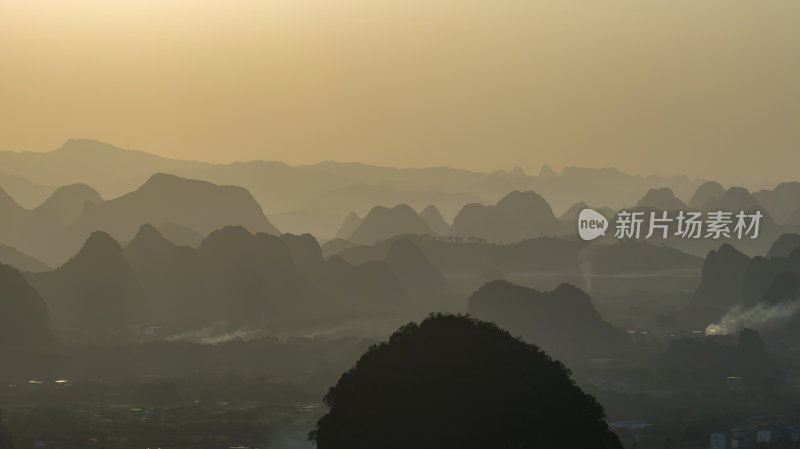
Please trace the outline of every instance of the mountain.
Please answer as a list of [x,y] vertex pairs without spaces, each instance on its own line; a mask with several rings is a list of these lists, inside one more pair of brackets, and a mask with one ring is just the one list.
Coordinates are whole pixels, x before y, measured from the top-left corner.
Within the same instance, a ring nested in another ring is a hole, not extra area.
[[42,343],[50,339],[48,310],[44,301],[34,288],[30,285],[19,271],[11,266],[0,263],[0,348]]
[[577,271],[604,274],[696,269],[702,264],[702,259],[668,247],[640,242],[622,242],[610,245],[588,245],[580,240],[549,237],[542,237],[509,244],[493,244],[476,241],[446,241],[411,235],[402,235],[371,246],[363,245],[343,249],[337,254],[352,264],[359,264],[369,261],[384,261],[394,241],[405,238],[413,243],[438,270],[448,275],[469,273],[477,276],[485,272],[516,273],[558,271]]
[[147,305],[148,319],[155,324],[180,328],[198,327],[212,322],[214,317],[210,316],[206,284],[206,275],[195,250],[190,247],[177,245],[168,240],[150,224],[141,226],[135,237],[125,248],[123,253],[130,266],[147,295]]
[[355,231],[361,224],[362,220],[355,212],[350,212],[347,216],[339,229],[336,234],[337,238],[346,240],[350,238]]
[[[796,301],[800,296],[800,275],[793,272],[783,272],[772,283],[765,293],[763,301],[770,305],[774,305],[784,301]],[[796,316],[794,321],[797,322]],[[796,325],[794,326],[796,331]]]
[[795,234],[791,233],[781,235],[771,246],[766,256],[767,259],[771,259],[777,257],[787,257],[791,252],[800,247],[800,234]]
[[506,196],[493,206],[486,206],[476,203],[465,206],[455,218],[451,227],[451,234],[466,237],[478,237],[494,242],[515,242],[544,235],[555,235],[565,233],[562,225],[554,215],[549,205],[541,196],[531,191],[526,192],[514,191]]
[[403,283],[410,293],[427,295],[446,292],[450,291],[450,286],[442,273],[429,261],[418,247],[404,237],[393,241],[386,257],[386,263],[391,267],[392,271]]
[[[753,197],[763,206],[778,223],[788,223],[793,217],[794,212],[800,209],[800,182],[786,182],[778,184],[773,190],[763,190],[753,193]],[[792,224],[800,224],[796,220],[792,220]]]
[[[88,203],[97,204],[104,202],[98,192],[85,184],[74,184],[72,185],[59,187],[41,205],[34,209],[25,223],[14,236],[13,242],[26,252],[41,257],[52,251],[53,239],[63,234],[71,224],[77,221]],[[52,259],[47,261],[52,263]]]
[[141,223],[149,223],[159,227],[165,223],[175,223],[187,226],[201,234],[205,235],[224,226],[233,224],[243,226],[252,232],[264,232],[278,235],[279,231],[267,220],[258,204],[245,188],[234,186],[222,186],[203,181],[188,179],[166,174],[155,174],[144,184],[136,190],[116,199],[105,202],[101,207],[118,211],[122,214],[133,217]]
[[558,175],[552,168],[547,165],[542,165],[538,176],[541,178],[554,178],[558,177]]
[[443,218],[438,209],[433,205],[428,205],[419,215],[433,232],[439,235],[446,235],[449,233],[450,227]]
[[21,176],[0,173],[0,187],[4,190],[22,206],[27,209],[32,209],[39,205],[53,192],[54,188],[50,186],[42,185],[33,182]]
[[543,292],[515,285],[503,280],[488,283],[472,294],[469,299],[469,313],[479,319],[494,322],[514,335],[520,335],[526,342],[538,345],[555,357],[571,359],[590,357],[605,357],[622,349],[628,340],[627,334],[604,321],[592,304],[589,296],[578,288],[568,284],[562,284],[552,291]]
[[322,309],[330,317],[348,318],[385,316],[390,315],[404,304],[407,293],[406,288],[403,283],[394,273],[388,264],[382,261],[371,261],[355,265],[348,262],[338,256],[330,256],[312,278],[313,284],[317,290],[324,293],[327,303]]
[[676,198],[672,190],[668,188],[649,189],[647,193],[637,204],[636,207],[639,208],[654,208],[653,209],[670,211],[675,210],[686,210],[687,208],[686,204]]
[[118,198],[99,203],[86,202],[79,217],[61,232],[53,235],[42,235],[43,246],[34,250],[24,246],[20,248],[45,262],[55,265],[70,257],[91,233],[98,230],[105,231],[119,241],[130,241],[142,224],[151,224],[157,228],[178,225],[189,229],[195,234],[205,235],[227,225],[242,225],[254,232],[280,233],[267,219],[258,204],[244,188],[232,186],[218,186],[208,182],[181,178],[173,175],[156,174],[136,190]]
[[322,249],[314,237],[308,234],[299,236],[285,233],[281,238],[286,244],[299,273],[310,282],[314,290],[313,295],[318,299],[313,305],[313,310],[307,310],[309,316],[320,315],[328,319],[332,316],[347,318],[370,316],[384,316],[389,312],[403,305],[403,301],[406,297],[407,288],[388,262],[372,261],[355,266],[336,256],[324,260]]
[[324,261],[322,249],[316,239],[310,234],[297,235],[291,234],[284,234],[280,236],[286,245],[299,272],[306,275],[312,275],[317,270]]
[[718,182],[712,181],[707,181],[699,186],[692,196],[688,204],[689,208],[696,210],[703,209],[706,204],[707,203],[712,200],[721,198],[725,194],[725,190]]
[[315,210],[300,210],[274,214],[270,214],[267,219],[283,232],[289,232],[295,234],[312,234],[319,238],[329,239],[334,237],[342,222],[342,214],[338,213]]
[[251,234],[244,226],[227,226],[211,233],[196,250],[204,269],[211,314],[216,320],[245,324],[260,324],[296,318],[304,313],[308,307],[308,287],[299,274],[287,244],[280,237],[264,233]]
[[604,274],[644,272],[654,272],[681,269],[699,269],[703,264],[703,259],[669,247],[650,244],[639,241],[624,240],[610,245],[598,245],[586,255],[585,261],[589,262],[593,273]]
[[[679,198],[690,197],[702,181],[681,176],[668,177],[630,175],[614,168],[595,169],[566,166],[560,173],[543,169],[538,176],[528,176],[521,168],[489,174],[445,167],[417,168],[381,167],[355,163],[328,162],[293,167],[277,161],[253,161],[217,164],[169,159],[140,151],[126,150],[109,144],[86,139],[69,139],[58,149],[45,153],[0,151],[0,166],[5,174],[24,178],[37,185],[64,185],[83,182],[93,186],[106,198],[114,198],[134,189],[156,173],[164,173],[221,184],[239,185],[248,189],[268,215],[314,211],[341,216],[353,211],[363,215],[375,204],[408,204],[417,210],[433,203],[448,222],[466,203],[494,201],[513,190],[533,190],[547,197],[554,209],[561,211],[578,201],[621,208],[634,203],[650,188],[670,187]],[[34,207],[39,201],[30,201],[28,193],[18,194],[27,190],[4,185],[0,178],[0,184],[28,209]],[[37,194],[43,199],[51,190]],[[308,232],[297,228],[293,232]],[[116,167],[112,172],[105,167]]]
[[167,222],[158,227],[158,232],[168,240],[180,246],[189,246],[195,248],[202,242],[204,236],[197,232],[186,226],[170,222]]
[[0,245],[0,264],[4,264],[12,266],[21,271],[39,272],[52,270],[52,268],[40,261],[20,251],[15,248],[4,245]]
[[0,188],[0,242],[11,243],[10,239],[21,227],[30,215],[30,212],[18,204],[13,198]]
[[68,329],[79,331],[103,331],[114,332],[125,329],[128,325],[143,324],[145,320],[146,295],[135,274],[125,258],[121,246],[109,235],[102,232],[93,232],[76,256],[54,271],[27,274],[28,280],[44,298],[50,310],[51,320],[55,328]]
[[[769,258],[757,256],[751,259],[744,274],[742,292],[742,302],[747,306],[752,306],[766,300],[771,300],[776,301],[776,291],[772,286],[784,275],[782,282],[786,282],[785,276],[789,274],[800,275],[800,249],[795,249],[784,257],[780,256]],[[771,299],[769,293],[772,288]]]
[[134,189],[155,173],[188,171],[211,165],[204,163],[169,159],[139,151],[125,150],[109,144],[88,139],[69,139],[58,149],[45,153],[0,151],[0,165],[6,173],[24,177],[35,183],[46,185],[67,185],[77,183],[84,183],[94,186],[107,197],[114,197]]
[[482,200],[479,196],[466,192],[452,192],[440,190],[425,190],[423,185],[411,185],[406,189],[399,189],[379,184],[369,184],[355,181],[345,186],[325,192],[309,201],[304,205],[306,209],[343,213],[354,211],[359,214],[366,214],[375,205],[406,204],[413,208],[418,210],[430,204],[434,204],[443,213],[448,216],[453,216],[463,205]]
[[747,189],[740,187],[730,187],[723,195],[718,198],[711,198],[704,204],[703,208],[707,210],[719,210],[736,212],[743,211],[765,210],[761,204],[749,193]]
[[352,248],[359,245],[347,240],[340,238],[335,238],[337,239],[330,240],[321,245],[325,257],[329,257],[337,254],[347,249]]
[[78,219],[84,208],[86,202],[97,204],[104,202],[98,191],[85,184],[73,184],[57,188],[40,206],[34,209],[34,216],[38,213],[47,213],[48,217],[58,220],[62,223],[69,224]]
[[800,208],[798,208],[798,209],[792,212],[789,216],[784,222],[784,224],[789,225],[796,226],[800,225]]
[[372,244],[402,234],[430,235],[435,234],[416,212],[407,205],[401,204],[390,209],[382,206],[376,206],[368,213],[350,237],[351,241],[362,244]]
[[701,281],[694,295],[695,302],[722,307],[726,307],[738,304],[742,301],[742,296],[745,274],[748,269],[750,258],[729,244],[722,244],[718,250],[709,252],[703,264]]

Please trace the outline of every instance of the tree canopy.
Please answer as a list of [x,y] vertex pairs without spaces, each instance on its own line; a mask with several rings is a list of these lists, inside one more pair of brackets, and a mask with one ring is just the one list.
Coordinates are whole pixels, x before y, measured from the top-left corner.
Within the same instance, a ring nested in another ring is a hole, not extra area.
[[324,400],[331,410],[319,420],[309,437],[320,449],[415,448],[460,449],[513,448],[517,449],[590,447],[598,449],[622,447],[616,435],[609,430],[602,408],[596,400],[578,387],[563,364],[552,359],[537,347],[523,342],[492,324],[466,316],[432,315],[419,324],[411,323],[402,327],[386,342],[373,346],[329,391]]

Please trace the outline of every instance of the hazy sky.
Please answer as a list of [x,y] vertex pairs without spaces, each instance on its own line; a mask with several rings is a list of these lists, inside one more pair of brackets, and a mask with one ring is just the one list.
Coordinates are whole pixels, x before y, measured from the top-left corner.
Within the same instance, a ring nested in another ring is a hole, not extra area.
[[1,0],[0,5],[0,149],[45,151],[55,148],[69,137],[85,137],[172,157],[225,162],[254,159],[281,160],[294,164],[336,160],[403,166],[447,165],[487,171],[519,165],[534,173],[542,165],[614,166],[636,173],[685,174],[723,179],[751,178],[796,179],[800,163],[800,1],[794,0],[201,0]]

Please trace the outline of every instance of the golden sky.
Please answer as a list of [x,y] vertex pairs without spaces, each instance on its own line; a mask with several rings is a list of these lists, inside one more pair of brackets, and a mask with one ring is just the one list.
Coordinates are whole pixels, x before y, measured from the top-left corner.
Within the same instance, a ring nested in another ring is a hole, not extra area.
[[45,151],[56,148],[68,137],[85,137],[172,157],[224,162],[251,159],[282,160],[292,164],[336,160],[400,166],[448,165],[486,171],[518,165],[534,173],[542,165],[614,166],[636,173],[686,174],[721,179],[755,178],[796,179],[800,159],[800,0],[41,0],[1,0],[0,5],[0,149]]

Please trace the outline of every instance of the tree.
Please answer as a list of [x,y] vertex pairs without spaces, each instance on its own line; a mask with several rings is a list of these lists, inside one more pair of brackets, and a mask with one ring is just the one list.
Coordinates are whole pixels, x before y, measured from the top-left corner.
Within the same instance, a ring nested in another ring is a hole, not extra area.
[[552,359],[537,347],[523,342],[493,324],[476,320],[468,316],[432,315],[418,325],[411,323],[400,328],[388,341],[372,347],[329,391],[324,400],[330,409],[308,436],[320,449],[415,448],[458,449],[499,448],[530,449],[538,448],[571,449],[583,447],[621,449],[622,445],[604,420],[604,411],[597,401],[578,387],[563,364]]

